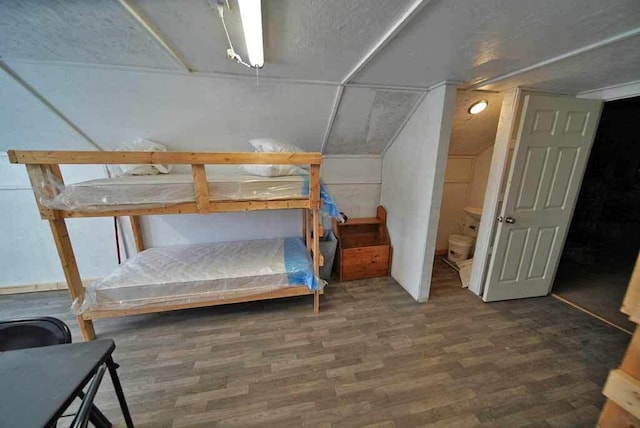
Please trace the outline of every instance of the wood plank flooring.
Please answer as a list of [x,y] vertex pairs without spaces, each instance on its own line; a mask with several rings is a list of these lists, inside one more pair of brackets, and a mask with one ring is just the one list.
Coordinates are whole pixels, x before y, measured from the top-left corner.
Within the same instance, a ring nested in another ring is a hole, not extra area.
[[[334,427],[411,427],[415,426],[558,427],[595,426],[603,400],[600,391],[609,369],[618,365],[630,337],[550,297],[486,304],[461,287],[454,272],[437,260],[431,301],[424,304],[415,303],[395,281],[385,278],[331,284],[322,299],[320,316],[312,315],[312,298],[298,298],[96,321],[97,336],[113,338],[117,344],[115,360],[121,364],[120,375],[136,426],[163,427],[219,426]],[[81,340],[64,291],[0,297],[0,319],[46,314],[63,318],[71,327],[76,341]],[[114,422],[123,423],[109,380],[105,379],[96,403]]]

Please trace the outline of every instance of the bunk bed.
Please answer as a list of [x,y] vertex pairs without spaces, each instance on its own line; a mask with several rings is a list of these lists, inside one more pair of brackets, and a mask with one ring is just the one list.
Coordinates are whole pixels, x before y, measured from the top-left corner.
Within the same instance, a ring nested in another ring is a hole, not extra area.
[[[323,264],[319,241],[322,231],[320,218],[321,210],[333,216],[337,216],[337,209],[320,180],[321,155],[317,153],[236,153],[36,151],[8,151],[10,163],[25,164],[41,216],[49,222],[82,335],[85,340],[95,339],[93,319],[167,311],[232,303],[308,295],[313,296],[313,312],[318,313],[323,284],[319,277],[319,269]],[[263,210],[302,209],[302,239],[294,238],[183,245],[145,249],[140,219],[144,215],[187,214]],[[111,275],[87,286],[81,280],[65,220],[69,218],[129,216],[137,253],[118,267]],[[192,174],[188,175],[174,174],[150,177],[121,177],[88,181],[65,186],[60,166],[67,164],[157,164],[190,165]],[[208,177],[207,165],[273,164],[308,166],[308,175],[284,177]]]

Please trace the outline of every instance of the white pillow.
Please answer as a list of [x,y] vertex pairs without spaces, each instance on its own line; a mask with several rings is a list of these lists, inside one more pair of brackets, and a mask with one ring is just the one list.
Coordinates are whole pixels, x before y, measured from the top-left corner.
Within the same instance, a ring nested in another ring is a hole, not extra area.
[[[172,168],[172,165],[153,164],[143,164],[137,165],[133,164],[115,165],[107,165],[107,168],[111,174],[117,177],[123,176],[142,175],[155,175],[159,173],[166,174],[170,172]],[[162,151],[166,152],[168,148],[164,145],[144,138],[137,138],[130,142],[125,142],[115,149],[117,151]]]
[[305,170],[296,165],[281,165],[271,164],[267,165],[259,164],[246,164],[240,166],[241,170],[251,175],[269,177],[303,175],[308,174]]
[[271,153],[289,152],[294,153],[305,152],[305,151],[296,146],[290,144],[278,142],[277,140],[266,138],[259,138],[255,139],[251,139],[249,142],[254,148],[256,152],[273,152]]
[[[249,174],[268,177],[295,175],[306,175],[307,173],[304,169],[299,166],[295,165],[259,164],[246,164],[240,166],[241,170]],[[257,138],[249,141],[254,148],[254,151],[260,153],[298,153],[305,151],[293,145],[279,142],[277,140],[266,138]]]

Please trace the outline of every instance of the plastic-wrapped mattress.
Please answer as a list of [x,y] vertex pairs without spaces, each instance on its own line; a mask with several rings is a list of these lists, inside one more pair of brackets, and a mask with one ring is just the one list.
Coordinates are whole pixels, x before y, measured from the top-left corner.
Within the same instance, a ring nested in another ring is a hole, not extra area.
[[[167,206],[196,200],[192,176],[187,174],[167,174],[154,176],[131,176],[92,180],[68,185],[61,188],[58,195],[54,199],[41,201],[42,204],[50,208],[62,210],[91,211]],[[307,175],[296,176],[266,177],[247,175],[221,175],[208,178],[208,188],[211,201],[238,201],[304,199],[309,196],[309,179]],[[323,202],[323,212],[338,219],[339,213],[325,186],[321,185],[321,198]]]
[[291,286],[306,286],[310,290],[320,290],[325,282],[315,277],[313,270],[313,263],[301,238],[280,239],[241,241],[159,247],[145,250],[126,261],[107,277],[86,287],[85,300],[76,311],[82,312],[88,309],[122,309],[165,304],[169,305],[216,299],[222,300],[253,295]]

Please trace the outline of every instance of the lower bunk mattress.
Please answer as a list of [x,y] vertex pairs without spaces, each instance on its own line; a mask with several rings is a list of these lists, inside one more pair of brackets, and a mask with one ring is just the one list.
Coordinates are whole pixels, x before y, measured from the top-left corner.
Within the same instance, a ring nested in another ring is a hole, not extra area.
[[188,303],[209,300],[224,300],[250,296],[288,287],[305,286],[311,291],[321,290],[325,283],[314,275],[313,263],[301,237],[278,239],[242,241],[182,245],[152,248],[142,251],[122,264],[110,275],[99,281],[87,285],[84,303],[74,308],[78,314],[88,310],[108,310]]

